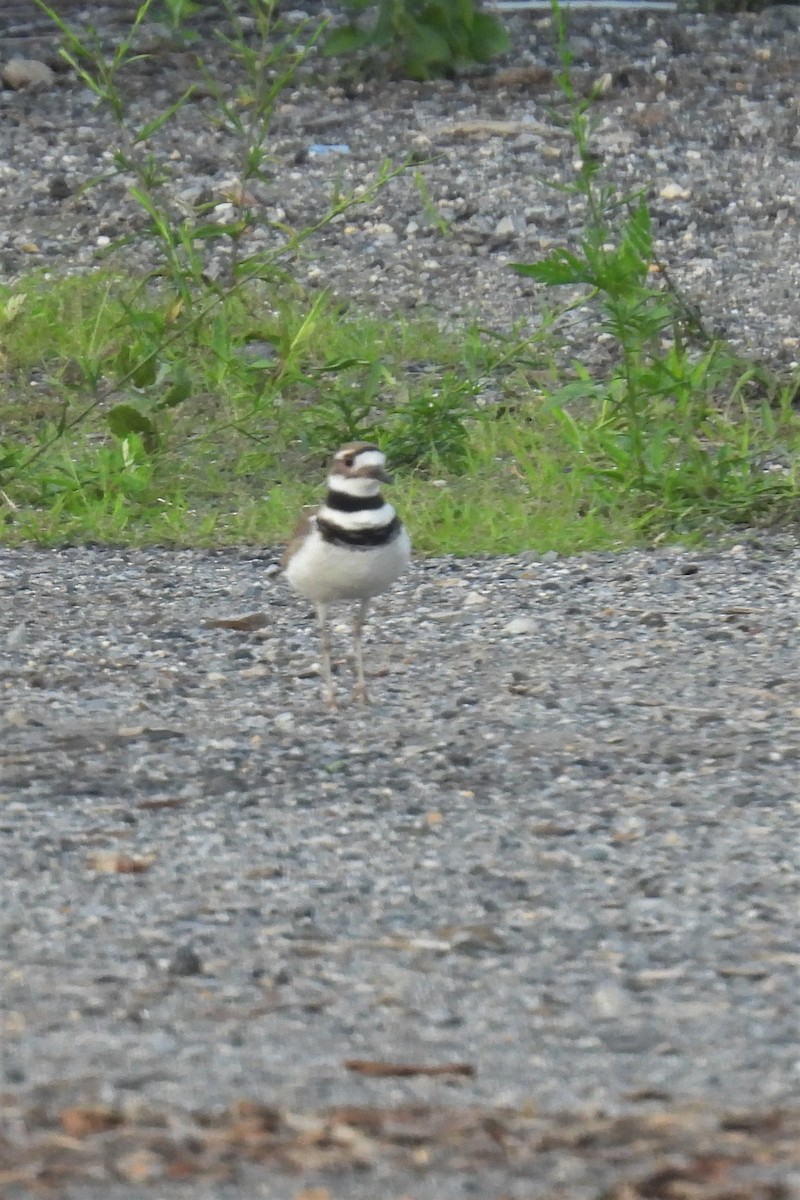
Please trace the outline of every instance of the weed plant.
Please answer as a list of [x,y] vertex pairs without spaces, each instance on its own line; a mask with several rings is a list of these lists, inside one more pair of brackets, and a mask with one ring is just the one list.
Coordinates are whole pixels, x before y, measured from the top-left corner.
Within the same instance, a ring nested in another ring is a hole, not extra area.
[[325,47],[326,54],[346,57],[357,70],[369,72],[387,68],[391,74],[416,80],[424,80],[452,73],[460,67],[481,63],[487,63],[510,48],[510,40],[500,21],[494,16],[478,8],[472,0],[376,0],[345,0],[344,7],[351,20],[326,38]]
[[597,93],[581,98],[576,92],[571,74],[572,58],[564,13],[556,0],[551,0],[553,23],[561,65],[558,82],[566,104],[566,118],[577,155],[577,176],[563,190],[584,202],[585,224],[577,246],[556,248],[537,264],[515,263],[512,269],[550,288],[569,286],[580,289],[580,302],[594,307],[597,332],[616,348],[616,364],[608,378],[599,379],[578,366],[575,379],[553,390],[548,402],[558,414],[577,469],[590,473],[599,491],[631,494],[640,508],[642,527],[660,531],[706,521],[711,514],[725,521],[748,521],[782,503],[793,504],[798,493],[796,468],[782,469],[786,456],[780,431],[797,441],[798,427],[792,404],[797,382],[762,390],[753,387],[757,374],[724,344],[714,342],[674,288],[655,257],[650,216],[644,193],[625,194],[602,176],[601,161],[591,148],[592,115]]
[[[324,29],[325,21],[314,28],[303,27],[284,37],[277,33],[275,0],[250,0],[250,29],[232,7],[228,15],[230,33],[218,33],[238,71],[236,91],[225,89],[202,60],[198,60],[200,78],[155,117],[138,126],[132,120],[124,86],[126,70],[142,57],[137,50],[137,37],[156,0],[142,0],[129,30],[109,57],[95,31],[79,35],[46,0],[35,0],[62,32],[61,55],[114,119],[119,140],[113,155],[113,174],[130,183],[129,192],[147,219],[140,236],[158,251],[158,273],[177,296],[177,311],[190,312],[194,303],[204,298],[212,281],[228,288],[241,278],[262,278],[275,272],[276,260],[297,237],[296,232],[280,225],[264,225],[249,189],[256,182],[269,184],[269,136],[276,101],[292,81]],[[172,175],[168,158],[158,151],[157,136],[193,97],[200,81],[215,103],[215,120],[234,137],[238,152],[238,170],[224,193],[187,211],[171,197]],[[256,232],[271,234],[268,246],[248,254],[246,246]],[[172,18],[188,20],[187,12],[174,0]],[[215,259],[227,263],[223,277],[214,268]],[[136,235],[128,235],[123,242],[130,243]]]

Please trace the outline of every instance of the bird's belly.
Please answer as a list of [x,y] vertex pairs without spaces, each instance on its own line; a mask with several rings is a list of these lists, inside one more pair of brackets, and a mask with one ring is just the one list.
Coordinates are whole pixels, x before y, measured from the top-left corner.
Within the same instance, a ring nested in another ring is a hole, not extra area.
[[294,589],[315,603],[323,604],[352,599],[367,599],[385,590],[400,576],[407,566],[410,558],[410,543],[404,528],[398,536],[386,545],[361,549],[338,546],[324,540],[316,530],[294,556],[286,567],[287,578]]

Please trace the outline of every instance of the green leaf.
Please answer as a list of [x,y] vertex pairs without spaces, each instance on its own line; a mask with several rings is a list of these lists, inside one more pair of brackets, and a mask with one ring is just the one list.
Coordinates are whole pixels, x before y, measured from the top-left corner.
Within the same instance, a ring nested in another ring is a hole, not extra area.
[[245,365],[247,369],[252,371],[261,370],[275,370],[275,360],[267,357],[262,357],[245,361]]
[[229,233],[239,222],[232,221],[228,224],[218,223],[213,223],[198,225],[191,229],[191,238],[197,240],[209,240],[218,239],[221,234]]
[[155,352],[142,359],[137,357],[136,349],[128,345],[124,345],[115,356],[114,366],[118,382],[132,382],[136,387],[145,388],[151,385],[157,377],[157,361]]
[[565,249],[557,249],[552,251],[548,257],[539,263],[534,264],[512,263],[510,267],[519,274],[530,277],[548,286],[556,286],[592,282],[585,261],[574,253]]
[[327,362],[316,370],[314,374],[331,373],[340,372],[358,366],[370,366],[370,360],[361,359],[354,357],[345,357]]
[[432,0],[420,15],[419,25],[437,32],[445,39],[451,51],[455,50],[457,42],[465,43],[465,35],[468,27],[454,15],[450,0]]
[[0,321],[5,324],[9,324],[15,320],[24,307],[27,300],[27,294],[23,292],[10,295],[5,304],[0,310]]
[[509,51],[511,47],[511,42],[508,34],[500,22],[489,14],[482,12],[475,12],[469,36],[469,50],[475,62],[488,62],[500,55]]
[[650,214],[644,197],[640,197],[638,204],[630,216],[625,226],[625,241],[648,266],[652,258],[652,228]]
[[454,19],[459,23],[467,30],[471,30],[474,26],[474,24],[481,14],[476,12],[473,0],[447,0],[448,4],[454,11]]
[[325,41],[323,51],[326,56],[347,56],[362,49],[369,44],[370,40],[369,34],[359,29],[355,26],[347,26],[333,31]]
[[152,421],[132,405],[120,404],[111,409],[107,415],[107,422],[114,436],[122,439],[132,434],[139,434],[145,438],[152,439],[156,437],[156,429]]
[[591,381],[575,380],[558,388],[550,394],[545,403],[545,410],[561,409],[566,405],[589,400],[598,400],[602,393],[602,385]]
[[179,369],[173,382],[163,397],[154,407],[158,410],[168,409],[176,407],[191,396],[193,391],[191,378],[185,370]]
[[155,382],[157,375],[157,360],[155,354],[152,354],[137,365],[132,372],[131,379],[136,387],[143,388],[150,386]]
[[453,65],[453,53],[445,38],[430,26],[424,26],[415,22],[407,37],[405,52],[403,56],[403,69],[410,78],[424,79]]
[[175,102],[151,120],[147,122],[134,134],[133,139],[134,144],[142,143],[148,139],[163,126],[181,109],[196,90],[196,84],[191,84]]

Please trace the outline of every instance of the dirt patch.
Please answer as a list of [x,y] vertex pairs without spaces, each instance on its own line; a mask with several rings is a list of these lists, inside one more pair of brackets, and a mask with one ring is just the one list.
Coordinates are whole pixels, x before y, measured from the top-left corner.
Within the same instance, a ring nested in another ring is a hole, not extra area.
[[151,1111],[129,1114],[107,1107],[69,1107],[50,1113],[41,1108],[23,1108],[8,1099],[0,1111],[7,1121],[25,1127],[25,1138],[0,1138],[0,1183],[47,1194],[67,1184],[125,1182],[138,1185],[206,1179],[235,1181],[252,1165],[297,1177],[322,1177],[341,1187],[352,1173],[367,1173],[384,1165],[403,1175],[465,1173],[501,1168],[511,1180],[523,1180],[544,1172],[552,1176],[570,1159],[584,1176],[594,1173],[597,1189],[609,1200],[787,1200],[797,1192],[785,1182],[788,1173],[800,1167],[800,1112],[738,1113],[715,1116],[701,1110],[655,1110],[644,1115],[613,1118],[568,1116],[543,1118],[521,1112],[411,1106],[389,1109],[349,1106],[307,1115],[244,1100],[222,1113]]

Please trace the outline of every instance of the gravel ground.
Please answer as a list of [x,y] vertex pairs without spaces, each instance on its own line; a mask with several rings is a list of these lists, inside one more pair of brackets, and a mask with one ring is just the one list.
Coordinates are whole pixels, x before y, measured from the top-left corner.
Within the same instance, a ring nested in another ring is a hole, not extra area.
[[[584,217],[578,203],[549,186],[572,179],[574,147],[553,112],[560,105],[549,20],[540,14],[508,18],[515,52],[499,70],[460,81],[428,84],[374,82],[352,90],[304,82],[279,102],[270,138],[274,179],[250,188],[258,216],[246,249],[253,251],[274,239],[269,222],[279,220],[300,229],[323,213],[336,185],[349,189],[370,178],[384,157],[399,162],[409,153],[431,161],[423,168],[427,191],[449,231],[445,237],[432,223],[412,173],[394,183],[369,210],[351,212],[315,239],[312,258],[297,265],[298,278],[384,310],[429,308],[450,320],[473,318],[504,329],[515,318],[536,322],[544,300],[541,288],[511,274],[508,262],[535,259],[553,245],[577,235]],[[660,258],[714,331],[726,334],[738,347],[783,368],[798,363],[800,340],[800,258],[797,253],[800,200],[800,98],[800,6],[775,6],[758,15],[701,17],[632,13],[574,13],[572,19],[576,80],[582,90],[601,80],[606,95],[597,103],[595,148],[621,189],[648,189]],[[22,53],[60,68],[51,91],[0,91],[0,264],[10,276],[35,266],[74,269],[93,264],[111,241],[143,225],[143,216],[126,193],[125,179],[83,192],[83,184],[107,172],[118,136],[85,87],[64,71],[52,37],[28,0],[12,0],[7,36],[0,35],[0,61]],[[170,181],[166,189],[178,212],[218,199],[224,219],[237,169],[237,144],[202,86],[155,144]],[[131,128],[138,128],[197,80],[196,48],[177,43],[161,27],[146,26],[139,47],[150,54],[125,72]],[[236,67],[209,39],[201,45],[220,87],[237,87]],[[596,340],[586,310],[577,310],[568,331],[586,360]],[[91,18],[103,29],[102,10],[67,4],[79,29]],[[349,147],[349,153],[309,154],[318,145]],[[146,264],[147,251],[136,248],[136,269]],[[224,270],[222,252],[209,269]]]
[[[0,1195],[6,1200],[49,1185],[52,1195],[128,1200],[147,1181],[153,1195],[321,1200],[589,1197],[616,1186],[620,1198],[800,1196],[800,1092],[798,838],[800,553],[795,539],[742,537],[742,544],[713,551],[423,562],[375,610],[368,649],[374,704],[329,716],[319,706],[314,621],[271,570],[272,555],[92,549],[0,551],[0,640],[2,655],[0,994],[2,1009]],[[385,155],[434,154],[425,176],[451,236],[435,234],[411,180],[396,182],[376,209],[329,228],[302,269],[309,281],[388,309],[422,307],[499,326],[536,311],[542,298],[506,268],[576,230],[578,218],[544,180],[567,176],[572,151],[551,118],[553,55],[539,19],[516,17],[513,74],[436,85],[370,84],[360,92],[299,86],[275,115],[275,185],[259,193],[265,216],[302,224],[321,211],[336,177],[355,184]],[[778,366],[796,362],[800,268],[797,251],[799,9],[775,8],[755,18],[574,17],[582,85],[608,74],[597,144],[622,184],[650,184],[661,256],[713,325]],[[67,73],[48,92],[0,91],[0,258],[10,276],[34,265],[81,270],[136,217],[122,186],[78,193],[108,160],[111,127]],[[177,203],[225,192],[235,149],[200,96],[163,141]],[[191,63],[150,29],[153,57],[131,73],[135,116],[144,119],[184,85]],[[19,52],[52,60],[54,42],[18,3],[12,35],[0,40],[0,60]],[[350,1060],[459,1068],[440,1075],[374,1076],[344,1066]],[[315,142],[349,143],[350,155],[307,156]],[[572,334],[586,351],[586,314],[576,313]],[[679,1162],[686,1176],[663,1176],[663,1162]]]
[[[248,1098],[307,1112],[341,1104],[609,1114],[686,1105],[766,1109],[800,1103],[797,1005],[800,932],[800,860],[798,627],[800,549],[788,536],[705,553],[682,551],[417,563],[406,581],[376,607],[367,652],[375,699],[331,716],[320,705],[315,622],[272,572],[268,556],[100,549],[5,551],[0,558],[4,702],[2,716],[2,958],[5,1080],[16,1110],[25,1094],[50,1116],[66,1103],[102,1103],[116,1112],[219,1110]],[[474,1075],[377,1079],[344,1068],[349,1059],[468,1066]],[[566,1166],[570,1195],[595,1195],[598,1175],[572,1155]],[[412,1196],[464,1196],[459,1172]],[[223,624],[249,615],[245,630]]]

